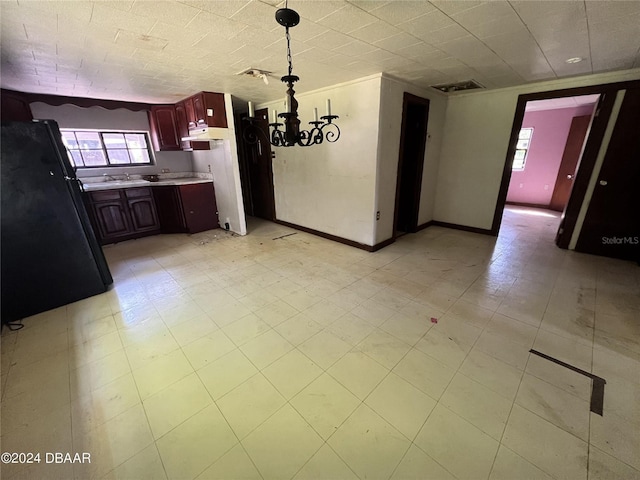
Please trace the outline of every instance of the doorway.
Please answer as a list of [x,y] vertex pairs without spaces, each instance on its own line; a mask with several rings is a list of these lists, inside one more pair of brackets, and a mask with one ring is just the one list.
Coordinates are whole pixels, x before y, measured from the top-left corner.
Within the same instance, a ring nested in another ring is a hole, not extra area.
[[[586,232],[582,224],[587,225],[587,217],[592,215],[592,208],[587,209],[589,202],[584,199],[593,200],[591,193],[594,188],[594,182],[603,180],[598,175],[603,156],[609,160],[613,146],[609,142],[609,137],[618,117],[618,111],[623,112],[623,123],[632,117],[633,107],[620,110],[621,99],[629,92],[640,88],[640,81],[623,82],[520,95],[517,104],[499,193],[491,231],[494,236],[498,235],[504,210],[511,177],[512,164],[517,147],[519,134],[527,101],[596,94],[601,94],[583,149],[578,171],[575,176],[569,199],[562,215],[555,243],[561,248],[575,248],[579,251],[588,251],[580,246],[580,240]],[[637,178],[637,165],[623,159],[623,155],[615,154],[619,170],[616,176],[618,180]],[[613,209],[628,211],[624,203],[637,202],[637,196],[634,189],[631,197],[621,200],[617,195],[615,203],[607,202],[609,212]],[[633,220],[629,216],[617,215],[617,220],[623,222],[624,231],[638,231],[633,225]],[[602,243],[606,228],[604,223],[599,222],[597,239]],[[625,258],[637,259],[638,248],[630,247],[624,251],[633,252]],[[633,134],[639,138],[636,120],[634,133],[620,134],[619,138],[633,138]],[[606,253],[599,254],[621,258],[613,249],[608,249]],[[628,106],[637,101],[633,95],[627,101]],[[616,193],[613,189],[609,189],[609,196]],[[609,231],[616,230],[610,224]],[[624,238],[635,240],[633,236]],[[621,146],[626,141],[620,141]],[[637,147],[633,144],[632,150]]]
[[537,208],[562,212],[567,204],[585,141],[600,94],[544,100],[530,101],[526,103],[524,116],[519,132],[506,201],[507,204]]
[[429,106],[429,100],[404,92],[400,145],[396,191],[396,199],[394,217],[394,239],[404,234],[416,232],[418,228],[418,219],[423,169],[426,146]]
[[241,126],[238,130],[238,139],[240,163],[240,174],[246,214],[268,220],[275,220],[275,203],[272,164],[272,154],[268,137],[268,125],[267,108],[255,111],[255,123],[263,135],[258,135],[256,141],[249,142],[244,139],[246,126],[238,114],[235,124]]

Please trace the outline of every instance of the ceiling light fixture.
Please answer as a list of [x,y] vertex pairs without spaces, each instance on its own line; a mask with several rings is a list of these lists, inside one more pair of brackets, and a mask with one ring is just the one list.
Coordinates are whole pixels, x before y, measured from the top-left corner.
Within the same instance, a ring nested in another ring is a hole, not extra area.
[[[287,46],[288,75],[281,77],[281,81],[287,85],[285,104],[285,112],[280,114],[274,109],[272,116],[272,122],[268,124],[271,131],[269,140],[272,145],[278,147],[305,146],[320,145],[325,139],[332,143],[338,140],[340,136],[340,129],[333,121],[340,118],[336,115],[332,115],[330,98],[326,100],[326,114],[318,119],[318,109],[314,107],[314,121],[309,122],[310,130],[301,130],[298,115],[298,102],[295,97],[295,92],[293,88],[295,82],[299,81],[299,77],[293,74],[289,29],[299,24],[300,16],[296,11],[288,8],[287,1],[285,7],[277,10],[275,16],[276,21],[285,28],[285,34]],[[245,130],[244,139],[250,143],[256,143],[258,132],[263,132],[257,127],[253,103],[249,102],[249,114],[248,121],[250,125]],[[282,123],[278,121],[282,118]],[[279,129],[284,126],[284,130]]]
[[565,63],[569,64],[573,64],[578,63],[584,60],[582,57],[572,57],[565,60]]

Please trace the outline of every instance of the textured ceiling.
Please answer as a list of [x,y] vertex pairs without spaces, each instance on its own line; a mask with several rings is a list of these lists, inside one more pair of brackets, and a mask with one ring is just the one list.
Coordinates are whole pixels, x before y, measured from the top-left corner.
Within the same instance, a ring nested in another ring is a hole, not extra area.
[[[382,72],[422,86],[474,79],[491,89],[541,80],[640,67],[640,1],[452,1],[290,0],[289,7],[299,11],[302,23],[291,30],[294,72],[302,78],[296,90],[303,92]],[[275,10],[284,4],[278,0],[90,1],[51,1],[1,0],[1,87],[22,91],[147,102],[172,102],[202,90],[232,93],[244,100],[267,101],[284,97],[284,86],[278,78],[286,73],[284,30],[274,19]],[[251,67],[272,71],[274,76],[267,86],[259,79],[234,75]],[[584,61],[570,65],[564,61],[571,57],[583,57]]]

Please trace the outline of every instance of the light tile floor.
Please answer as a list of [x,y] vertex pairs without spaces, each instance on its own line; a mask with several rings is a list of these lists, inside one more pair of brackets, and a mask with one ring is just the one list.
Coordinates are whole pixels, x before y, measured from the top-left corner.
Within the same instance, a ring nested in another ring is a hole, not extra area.
[[[26,319],[22,331],[2,333],[2,452],[41,452],[44,462],[32,465],[2,464],[2,478],[261,479],[488,479],[640,479],[640,270],[636,264],[560,250],[552,244],[559,217],[542,210],[508,208],[499,238],[433,227],[403,238],[377,253],[369,253],[266,222],[251,220],[249,236],[237,237],[218,230],[195,235],[156,236],[104,248],[116,282],[111,292]],[[532,347],[607,379],[603,417],[589,412],[590,380],[528,352]],[[91,452],[91,464],[45,464],[44,452]]]

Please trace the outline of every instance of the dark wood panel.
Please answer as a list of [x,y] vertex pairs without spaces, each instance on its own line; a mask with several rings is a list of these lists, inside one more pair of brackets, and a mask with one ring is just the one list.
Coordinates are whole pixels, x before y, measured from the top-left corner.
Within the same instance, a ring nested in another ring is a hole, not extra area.
[[640,261],[640,195],[636,185],[640,175],[640,88],[626,91],[607,150],[583,224],[576,247],[577,251],[612,257]]
[[152,106],[150,114],[150,127],[152,139],[154,146],[157,151],[163,151],[180,150],[181,146],[178,131],[175,108],[175,105],[161,105],[159,106]]
[[162,233],[180,233],[187,232],[187,227],[183,212],[179,189],[175,186],[157,186],[152,188],[161,230]]
[[129,200],[128,204],[132,222],[133,230],[137,232],[157,230],[160,231],[160,226],[156,212],[155,206],[152,197],[147,197],[134,200]]
[[29,121],[33,120],[32,112],[26,97],[18,92],[14,92],[2,89],[0,93],[0,119],[3,124],[10,121]]
[[130,224],[121,201],[113,201],[111,202],[102,202],[93,205],[93,210],[94,216],[97,222],[97,226],[99,231],[100,244],[111,243],[121,237],[129,235],[131,231]]
[[121,200],[121,189],[113,189],[111,190],[105,190],[99,191],[89,192],[89,196],[92,202],[98,202],[116,200]]
[[147,197],[152,197],[152,191],[150,187],[135,187],[133,188],[129,188],[123,189],[127,198],[132,199],[130,198]]
[[573,117],[560,165],[549,207],[551,209],[557,211],[563,211],[569,199],[582,149],[591,120],[591,115]]
[[187,228],[190,233],[195,233],[219,227],[215,194],[213,187],[213,183],[202,183],[200,184],[183,185],[179,187],[181,201]]

